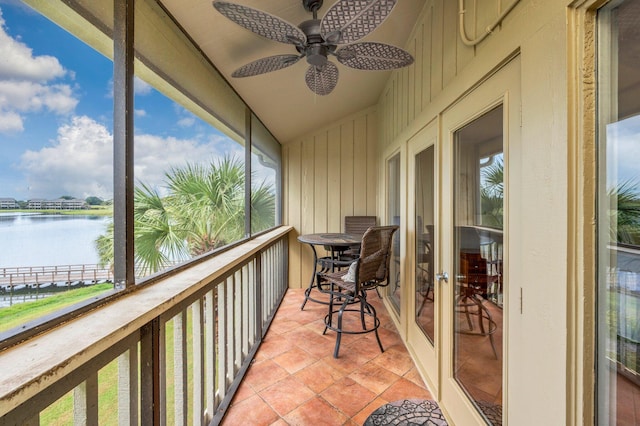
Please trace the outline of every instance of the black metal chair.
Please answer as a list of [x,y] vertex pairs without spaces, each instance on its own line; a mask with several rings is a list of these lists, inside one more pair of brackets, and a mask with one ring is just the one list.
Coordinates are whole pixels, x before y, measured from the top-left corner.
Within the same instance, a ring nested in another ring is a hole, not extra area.
[[[360,250],[360,255],[349,269],[335,272],[318,274],[318,285],[330,286],[329,312],[325,318],[325,327],[324,334],[329,329],[337,332],[334,358],[338,357],[342,334],[360,334],[374,332],[380,349],[384,351],[378,332],[380,321],[377,316],[375,308],[367,301],[367,291],[375,289],[380,285],[387,285],[389,277],[389,268],[392,248],[393,234],[398,230],[399,226],[375,226],[370,228],[364,233]],[[343,318],[344,312],[358,312],[362,329],[345,329]],[[349,306],[360,304],[358,309]],[[341,304],[338,309],[334,309],[337,303]],[[372,318],[367,323],[365,316]]]

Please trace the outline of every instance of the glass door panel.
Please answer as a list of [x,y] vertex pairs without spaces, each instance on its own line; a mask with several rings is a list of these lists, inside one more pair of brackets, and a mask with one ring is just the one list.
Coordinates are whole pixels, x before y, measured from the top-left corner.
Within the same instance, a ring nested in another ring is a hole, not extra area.
[[435,339],[435,322],[436,302],[434,283],[435,218],[435,188],[434,181],[435,175],[434,146],[431,146],[415,155],[415,260],[415,321],[429,341],[433,346]]
[[456,381],[466,393],[488,424],[502,424],[502,379],[503,362],[502,349],[504,288],[503,265],[504,177],[503,135],[503,107],[499,106],[481,116],[454,133],[453,216],[453,256],[454,272],[452,281],[454,294],[452,310],[453,316],[453,373]]
[[598,234],[598,284],[597,425],[640,424],[640,343],[640,171],[638,164],[640,157],[640,37],[638,26],[640,19],[640,0],[613,1],[598,12],[599,33],[598,58],[598,145],[599,149]]
[[[391,158],[388,162],[387,171],[388,196],[387,215],[389,221],[391,225],[401,225],[400,220],[401,215],[400,211],[401,207],[401,201],[400,197],[401,191],[401,180],[400,176],[401,170],[400,154],[398,153]],[[395,309],[399,317],[401,313],[401,290],[400,267],[400,250],[401,232],[395,232],[393,239],[393,250],[390,265],[390,269],[388,295],[392,305]]]

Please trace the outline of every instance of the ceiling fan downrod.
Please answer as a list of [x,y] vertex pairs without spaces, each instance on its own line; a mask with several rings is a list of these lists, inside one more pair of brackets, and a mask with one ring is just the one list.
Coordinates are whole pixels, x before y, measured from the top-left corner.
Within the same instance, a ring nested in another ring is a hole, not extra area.
[[304,7],[306,11],[314,13],[313,14],[313,20],[317,19],[317,11],[321,8],[323,4],[323,0],[302,0],[303,6]]

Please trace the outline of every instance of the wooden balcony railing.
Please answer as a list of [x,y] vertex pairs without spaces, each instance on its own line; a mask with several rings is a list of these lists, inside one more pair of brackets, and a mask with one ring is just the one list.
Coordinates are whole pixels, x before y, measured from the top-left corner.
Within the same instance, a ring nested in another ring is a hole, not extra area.
[[287,244],[290,227],[281,227],[154,283],[140,288],[68,322],[0,352],[0,424],[45,424],[52,409],[57,420],[63,415],[76,424],[101,424],[108,420],[120,424],[215,424],[219,423],[252,359],[287,288],[288,250]]

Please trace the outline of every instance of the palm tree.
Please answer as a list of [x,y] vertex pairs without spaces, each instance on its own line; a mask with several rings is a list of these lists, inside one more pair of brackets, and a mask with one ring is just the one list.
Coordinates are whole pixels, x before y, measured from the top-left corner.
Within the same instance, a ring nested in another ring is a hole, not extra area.
[[480,191],[480,196],[482,225],[503,229],[504,203],[504,164],[501,157],[495,157],[493,164],[481,169],[482,177]]
[[[244,183],[245,179],[244,166],[238,159],[226,157],[207,166],[199,164],[187,164],[182,167],[170,169],[165,175],[168,196],[161,196],[158,191],[142,183],[134,191],[134,219],[135,257],[137,273],[146,274],[160,270],[175,262],[183,261],[240,239],[244,236],[245,204]],[[264,182],[251,189],[252,232],[274,225],[275,196],[271,186]],[[105,239],[113,242],[113,225],[106,234],[96,239],[102,264],[109,264],[113,261],[112,246],[109,252]]]
[[610,233],[611,240],[627,244],[640,245],[640,194],[637,183],[632,180],[628,180],[606,190],[611,208],[609,215]]

